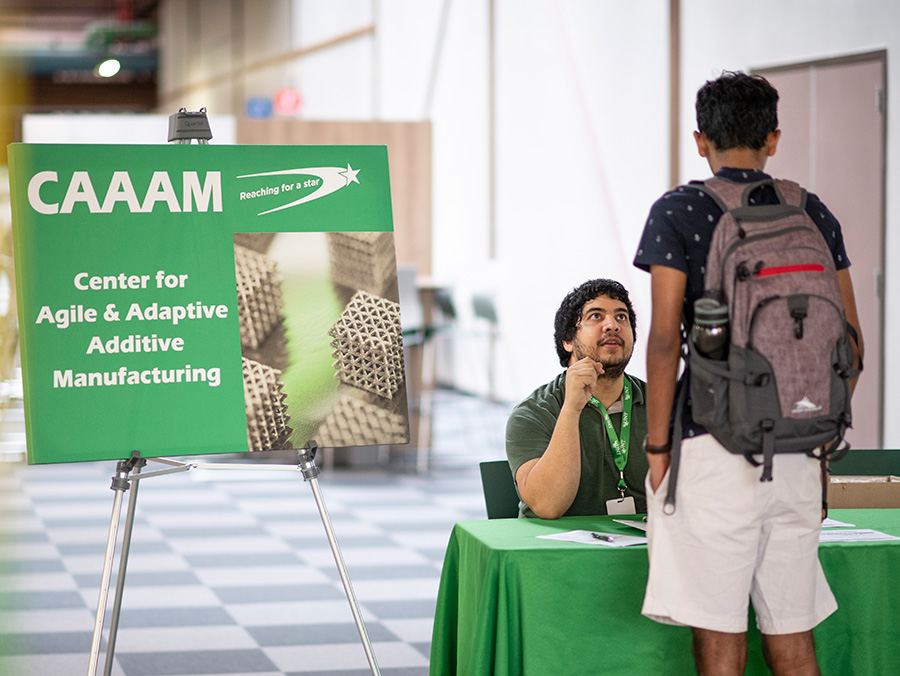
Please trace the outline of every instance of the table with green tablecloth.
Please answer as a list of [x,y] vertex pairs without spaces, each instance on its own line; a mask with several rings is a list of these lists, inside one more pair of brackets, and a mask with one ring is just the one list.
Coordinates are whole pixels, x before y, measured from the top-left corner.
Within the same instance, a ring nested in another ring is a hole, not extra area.
[[[648,567],[646,545],[619,548],[537,538],[541,535],[581,530],[638,535],[642,533],[605,516],[569,517],[554,521],[535,519],[500,519],[461,522],[454,526],[446,553],[436,608],[431,651],[430,676],[502,676],[693,675],[690,629],[658,624],[640,615]],[[900,540],[820,544],[819,554],[840,609],[815,629],[818,660],[824,676],[878,676],[900,673],[900,586],[895,579],[900,569]],[[900,537],[900,510],[831,510],[830,518]],[[750,629],[747,675],[768,674],[762,657],[758,631]]]

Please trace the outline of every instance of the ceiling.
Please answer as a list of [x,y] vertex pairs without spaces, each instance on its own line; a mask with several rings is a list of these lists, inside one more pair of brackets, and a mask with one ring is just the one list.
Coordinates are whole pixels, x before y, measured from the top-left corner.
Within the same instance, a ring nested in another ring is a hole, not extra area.
[[88,83],[99,60],[106,55],[115,55],[122,62],[121,81],[139,74],[155,73],[157,66],[157,16],[158,0],[0,0],[0,58],[8,68],[37,78],[50,78],[56,82],[78,81]]

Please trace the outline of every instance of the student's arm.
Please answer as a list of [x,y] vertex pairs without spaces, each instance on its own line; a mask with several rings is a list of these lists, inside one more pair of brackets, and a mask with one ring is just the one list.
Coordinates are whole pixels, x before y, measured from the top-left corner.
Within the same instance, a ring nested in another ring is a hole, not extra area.
[[[847,321],[856,331],[858,341],[850,340],[854,355],[854,367],[858,368],[862,361],[864,354],[864,346],[863,337],[860,325],[852,282],[849,269],[838,270],[838,279],[842,296],[844,310]],[[857,383],[858,377],[851,380],[851,389],[855,389]]]
[[[681,320],[686,284],[686,273],[673,268],[653,264],[650,268],[652,309],[647,348],[647,408],[648,430],[647,443],[652,446],[662,446],[670,441],[670,422],[678,373],[681,345]],[[647,454],[650,476],[651,489],[656,491],[670,463],[670,454]]]
[[590,398],[591,388],[596,382],[598,373],[602,373],[602,366],[587,357],[568,367],[566,375],[566,390],[565,399],[546,450],[541,457],[526,461],[516,472],[515,477],[521,499],[529,506],[536,516],[546,519],[555,519],[565,514],[576,496],[581,476],[581,453],[579,423],[581,413]]

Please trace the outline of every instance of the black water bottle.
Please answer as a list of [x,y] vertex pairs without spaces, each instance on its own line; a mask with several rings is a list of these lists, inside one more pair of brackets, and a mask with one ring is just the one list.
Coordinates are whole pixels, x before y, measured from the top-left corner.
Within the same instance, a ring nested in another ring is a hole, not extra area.
[[708,359],[723,361],[728,358],[729,330],[728,309],[726,305],[713,298],[705,297],[694,301],[694,321],[692,329],[692,340],[695,347],[700,354]]

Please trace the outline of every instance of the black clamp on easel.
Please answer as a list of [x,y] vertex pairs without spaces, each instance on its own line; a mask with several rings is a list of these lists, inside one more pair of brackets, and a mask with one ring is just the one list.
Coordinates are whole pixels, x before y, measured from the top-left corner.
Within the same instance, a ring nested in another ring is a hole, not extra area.
[[213,138],[206,112],[206,108],[202,107],[199,111],[189,112],[183,107],[178,112],[169,116],[168,131],[168,143],[190,144],[192,140],[196,140],[198,144],[206,144]]

